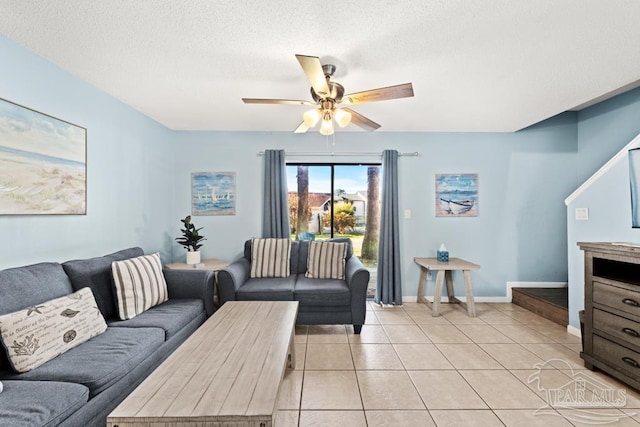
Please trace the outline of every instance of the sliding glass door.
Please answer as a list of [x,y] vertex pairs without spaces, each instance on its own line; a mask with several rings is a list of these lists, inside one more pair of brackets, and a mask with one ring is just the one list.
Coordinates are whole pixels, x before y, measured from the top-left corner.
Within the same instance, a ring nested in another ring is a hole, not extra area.
[[311,240],[335,237],[349,237],[353,244],[354,254],[360,258],[373,275],[370,281],[370,292],[372,296],[375,291],[375,274],[377,263],[380,209],[380,164],[317,164],[287,163],[287,175],[290,221],[292,229],[292,240]]

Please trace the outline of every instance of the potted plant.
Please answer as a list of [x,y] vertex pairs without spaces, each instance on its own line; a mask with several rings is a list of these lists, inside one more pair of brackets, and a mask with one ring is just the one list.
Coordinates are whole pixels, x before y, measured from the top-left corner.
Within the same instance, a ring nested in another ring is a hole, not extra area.
[[184,228],[180,230],[184,236],[175,239],[176,241],[187,249],[187,255],[186,264],[199,264],[201,260],[199,249],[202,245],[200,242],[207,239],[198,233],[203,228],[196,228],[192,222],[191,224],[191,217],[190,215],[180,220],[184,224]]

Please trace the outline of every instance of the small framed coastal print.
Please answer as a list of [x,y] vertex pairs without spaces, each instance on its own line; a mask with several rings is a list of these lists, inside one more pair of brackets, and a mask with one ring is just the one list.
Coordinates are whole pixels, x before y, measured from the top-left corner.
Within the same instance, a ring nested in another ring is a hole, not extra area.
[[86,150],[87,132],[84,128],[0,98],[0,172],[0,215],[86,215]]
[[198,216],[215,215],[236,215],[236,176],[235,172],[194,172],[191,177],[192,189],[192,215]]
[[478,216],[478,174],[437,174],[435,181],[436,185],[435,194],[435,207],[436,217],[474,217]]

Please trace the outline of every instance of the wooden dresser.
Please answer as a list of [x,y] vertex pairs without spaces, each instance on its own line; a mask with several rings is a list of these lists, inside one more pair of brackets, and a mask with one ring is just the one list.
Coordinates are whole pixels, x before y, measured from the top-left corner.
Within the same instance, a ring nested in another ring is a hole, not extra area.
[[581,242],[577,245],[584,251],[585,261],[585,308],[583,340],[584,346],[581,356],[587,368],[592,369],[597,368],[615,377],[636,389],[640,390],[640,246],[628,244],[604,243],[587,243]]

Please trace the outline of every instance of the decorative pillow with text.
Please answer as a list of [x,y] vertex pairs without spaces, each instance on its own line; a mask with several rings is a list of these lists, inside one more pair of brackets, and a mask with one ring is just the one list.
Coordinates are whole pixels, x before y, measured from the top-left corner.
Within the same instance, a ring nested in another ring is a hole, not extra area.
[[21,373],[34,369],[57,356],[102,333],[108,328],[100,311],[90,288],[86,287],[72,294],[35,305],[26,309],[0,316],[0,334],[2,343],[5,348],[10,364],[15,371]]
[[159,253],[155,253],[112,263],[112,270],[116,291],[118,313],[121,320],[131,319],[147,310],[168,300],[168,294],[167,285],[162,270],[162,266]]
[[267,238],[263,239],[253,238],[252,243],[251,269],[250,278],[263,278],[274,277],[285,278],[290,275],[290,263],[291,241],[290,239]]
[[345,260],[347,252],[347,243],[340,243],[321,241],[311,241],[309,244],[309,250],[307,262],[307,271],[304,275],[309,278],[326,279],[345,279]]

